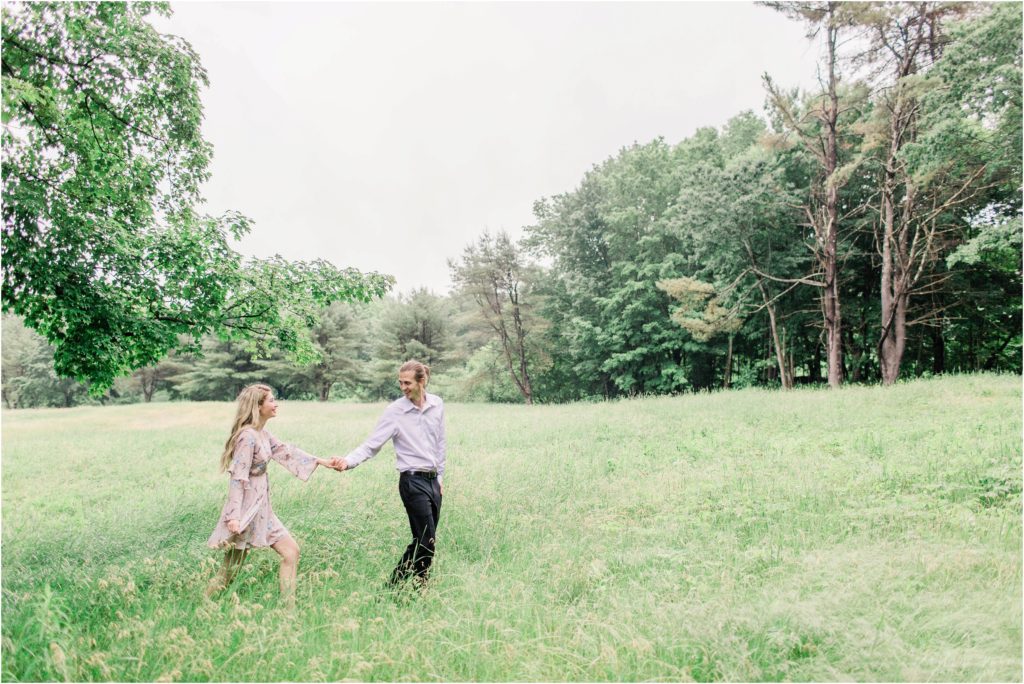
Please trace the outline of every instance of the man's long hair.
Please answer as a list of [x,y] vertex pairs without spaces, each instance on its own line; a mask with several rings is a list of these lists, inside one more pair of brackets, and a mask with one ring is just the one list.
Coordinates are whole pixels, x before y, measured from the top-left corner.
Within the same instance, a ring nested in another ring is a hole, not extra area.
[[414,371],[414,378],[417,383],[422,383],[425,387],[429,380],[430,374],[430,369],[427,365],[415,360],[409,360],[402,365],[399,370],[399,373],[410,371]]

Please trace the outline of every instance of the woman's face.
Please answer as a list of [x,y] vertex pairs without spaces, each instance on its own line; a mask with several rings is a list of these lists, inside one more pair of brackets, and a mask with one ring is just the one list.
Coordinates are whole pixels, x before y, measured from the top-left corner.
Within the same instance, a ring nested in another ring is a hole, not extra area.
[[267,393],[263,402],[260,406],[260,414],[261,420],[264,422],[277,415],[277,403],[272,393]]

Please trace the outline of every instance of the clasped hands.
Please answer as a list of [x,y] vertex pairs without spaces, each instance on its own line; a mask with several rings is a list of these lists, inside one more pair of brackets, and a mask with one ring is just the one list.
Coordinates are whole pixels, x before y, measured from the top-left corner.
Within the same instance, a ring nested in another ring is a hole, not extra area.
[[338,456],[328,459],[318,459],[319,465],[341,472],[348,468],[347,462],[345,461],[343,457]]

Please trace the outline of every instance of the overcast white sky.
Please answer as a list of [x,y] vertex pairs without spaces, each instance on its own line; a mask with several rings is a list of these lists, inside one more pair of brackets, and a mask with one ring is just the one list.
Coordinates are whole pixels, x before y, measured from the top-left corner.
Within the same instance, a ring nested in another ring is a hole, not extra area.
[[423,286],[443,295],[450,287],[447,262],[484,231],[505,229],[516,238],[531,221],[534,201],[576,188],[586,171],[635,141],[643,143],[662,135],[672,145],[704,126],[719,127],[744,108],[763,112],[762,72],[788,87],[814,83],[816,49],[805,39],[803,27],[766,8],[743,2],[463,2],[172,2],[173,18],[155,21],[160,30],[185,37],[199,53],[211,81],[204,93],[204,135],[216,150],[206,194],[211,214],[235,208],[255,220],[254,230],[238,247],[245,254],[303,259],[324,258],[337,265],[395,274],[399,293]]

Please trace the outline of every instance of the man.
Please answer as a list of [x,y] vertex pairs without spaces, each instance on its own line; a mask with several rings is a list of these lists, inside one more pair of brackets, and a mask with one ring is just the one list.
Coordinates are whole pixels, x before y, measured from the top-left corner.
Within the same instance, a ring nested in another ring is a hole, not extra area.
[[352,469],[377,454],[388,440],[392,440],[396,453],[396,469],[400,472],[399,491],[408,516],[413,538],[391,576],[391,585],[398,584],[414,574],[420,582],[426,582],[434,555],[436,534],[442,500],[442,478],[445,470],[446,444],[443,402],[440,397],[426,392],[430,370],[426,365],[411,359],[399,368],[399,385],[404,396],[387,406],[371,436],[347,456],[334,458],[331,465],[340,470]]

